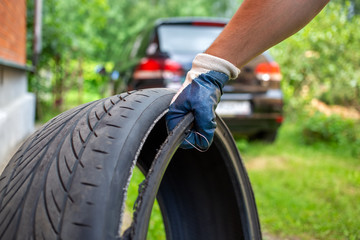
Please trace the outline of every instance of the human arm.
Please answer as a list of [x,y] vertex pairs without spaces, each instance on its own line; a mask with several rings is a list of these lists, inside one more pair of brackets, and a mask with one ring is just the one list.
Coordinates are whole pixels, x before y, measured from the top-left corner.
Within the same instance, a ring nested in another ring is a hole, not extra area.
[[300,30],[318,14],[330,0],[244,0],[244,1],[222,32],[209,48],[206,51],[206,53],[227,60],[239,68],[256,56]]
[[193,66],[187,75],[186,79],[182,87],[175,96],[170,107],[167,116],[167,125],[170,132],[182,118],[190,111],[194,113],[195,117],[195,123],[192,131],[186,140],[182,145],[183,148],[190,148],[195,145],[199,148],[206,149],[211,144],[216,126],[215,117],[215,109],[217,104],[220,100],[223,86],[229,79],[237,77],[238,71],[234,70],[241,67],[247,62],[262,52],[293,34],[307,24],[326,4],[329,0],[245,0],[233,17],[219,36],[210,47],[206,50],[205,54],[198,55],[193,62]]

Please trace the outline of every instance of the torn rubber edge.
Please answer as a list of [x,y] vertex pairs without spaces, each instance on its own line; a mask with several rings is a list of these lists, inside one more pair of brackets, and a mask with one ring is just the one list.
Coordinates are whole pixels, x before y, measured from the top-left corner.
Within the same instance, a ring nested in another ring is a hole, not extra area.
[[[185,116],[168,136],[162,144],[155,157],[144,181],[139,185],[139,195],[135,202],[133,217],[131,226],[125,231],[121,239],[126,240],[145,240],[146,238],[153,205],[155,201],[157,193],[164,175],[173,155],[184,140],[188,133],[188,130],[191,128],[194,117],[192,113],[190,113]],[[144,202],[148,203],[144,207]]]
[[[125,211],[127,195],[128,194],[128,190],[133,174],[134,169],[136,165],[138,158],[147,139],[150,134],[155,126],[160,120],[160,119],[164,117],[168,111],[168,109],[167,109],[157,117],[149,128],[144,136],[141,141],[138,148],[134,158],[132,161],[132,164],[130,170],[130,174],[127,181],[126,185],[123,189],[124,193],[124,200],[122,204],[120,215],[120,219],[117,234],[119,235],[115,237],[118,239],[123,239],[124,236],[121,236],[121,228],[123,223],[123,219]],[[126,229],[123,235],[125,235]]]

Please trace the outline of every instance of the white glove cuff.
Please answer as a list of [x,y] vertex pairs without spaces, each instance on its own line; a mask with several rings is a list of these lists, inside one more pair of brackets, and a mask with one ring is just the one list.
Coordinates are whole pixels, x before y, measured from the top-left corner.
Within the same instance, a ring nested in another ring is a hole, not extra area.
[[233,79],[237,78],[240,73],[240,69],[239,69],[234,65],[228,61],[215,56],[213,56],[208,54],[202,53],[197,55],[193,61],[192,65],[192,69],[188,72],[187,78],[186,80],[191,82],[191,80],[195,78],[204,73],[206,73],[210,71],[214,71],[221,72],[229,76],[229,79]]
[[201,53],[196,56],[192,63],[192,68],[187,74],[185,81],[182,86],[172,100],[171,103],[173,103],[178,96],[187,85],[191,84],[192,80],[196,78],[200,75],[206,73],[210,71],[214,71],[221,72],[229,76],[229,79],[233,79],[237,78],[240,73],[240,69],[239,69],[234,65],[228,61],[205,53]]

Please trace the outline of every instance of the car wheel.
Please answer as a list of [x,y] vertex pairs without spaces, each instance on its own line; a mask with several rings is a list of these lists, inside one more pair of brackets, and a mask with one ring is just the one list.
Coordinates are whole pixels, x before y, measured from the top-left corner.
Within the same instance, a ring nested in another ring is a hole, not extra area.
[[[50,121],[26,140],[10,161],[0,178],[0,239],[116,239],[125,238],[130,235],[121,236],[122,217],[129,183],[135,164],[147,175],[157,152],[167,135],[164,117],[174,92],[167,89],[148,89],[110,97],[83,105],[61,114]],[[168,151],[174,153],[163,160],[169,162],[165,172],[154,178],[159,186],[158,191],[151,196],[157,197],[164,221],[167,239],[261,239],[260,227],[254,198],[250,183],[235,144],[225,124],[219,119],[213,145],[207,152],[201,153],[194,150],[177,149],[177,145],[170,145]],[[153,201],[144,201],[142,206],[152,207]],[[149,216],[145,214],[136,217],[141,219]],[[142,226],[140,230],[145,233],[147,226]]]
[[275,131],[271,131],[265,132],[261,134],[261,138],[264,142],[273,143],[276,139],[278,131],[276,129]]

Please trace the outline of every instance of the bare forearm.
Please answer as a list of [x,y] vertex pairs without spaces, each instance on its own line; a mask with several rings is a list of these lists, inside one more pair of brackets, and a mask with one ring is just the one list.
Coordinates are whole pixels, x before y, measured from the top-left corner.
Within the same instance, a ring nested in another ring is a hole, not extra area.
[[290,36],[299,30],[315,17],[328,2],[330,0],[245,0],[218,38],[214,42],[208,49],[206,53],[225,59],[229,61],[238,67],[240,67],[257,55]]

